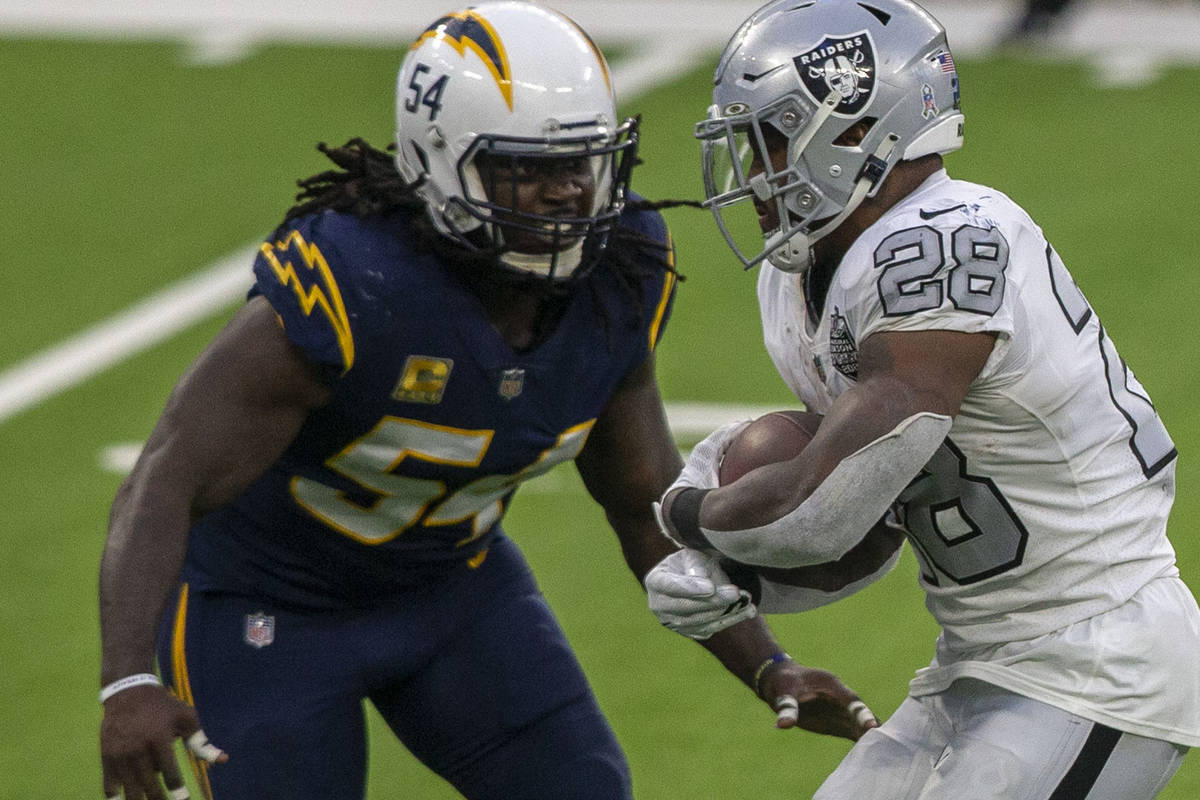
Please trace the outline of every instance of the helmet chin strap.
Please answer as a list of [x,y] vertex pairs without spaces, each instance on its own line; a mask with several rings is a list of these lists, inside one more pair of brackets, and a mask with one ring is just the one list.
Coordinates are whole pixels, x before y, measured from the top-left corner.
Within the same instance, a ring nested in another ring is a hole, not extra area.
[[776,268],[788,273],[804,273],[811,264],[813,244],[831,232],[855,211],[870,190],[871,182],[869,178],[863,177],[857,182],[849,200],[841,212],[815,231],[805,232],[797,227],[788,234],[782,243],[769,251],[766,260]]
[[804,273],[812,263],[812,246],[839,226],[858,208],[871,190],[882,177],[888,157],[894,149],[898,137],[891,133],[882,141],[877,149],[866,161],[849,199],[841,211],[818,229],[804,232],[799,226],[787,232],[770,237],[764,247],[767,251],[766,260],[777,269],[791,273]]
[[572,276],[582,260],[583,241],[581,239],[564,250],[548,254],[530,254],[513,251],[506,251],[500,255],[499,261],[512,269],[545,277],[551,276],[551,269],[555,270],[552,276],[554,280],[566,279]]

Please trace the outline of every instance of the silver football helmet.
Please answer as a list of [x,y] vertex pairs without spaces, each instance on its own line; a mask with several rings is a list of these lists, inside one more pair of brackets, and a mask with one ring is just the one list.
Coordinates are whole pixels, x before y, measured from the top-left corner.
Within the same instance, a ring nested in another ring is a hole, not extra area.
[[[957,74],[943,27],[917,4],[908,0],[775,0],[755,12],[736,32],[722,55],[714,77],[715,88],[707,119],[696,125],[696,137],[702,141],[706,202],[731,248],[748,269],[764,259],[790,273],[807,269],[812,244],[835,229],[869,196],[875,194],[896,162],[959,149],[964,129]],[[768,141],[786,142],[786,164],[779,170],[770,164]],[[852,144],[841,136],[860,121],[870,127],[862,141]],[[758,224],[762,209],[770,209],[779,220],[778,228],[763,233]]]
[[[597,258],[622,209],[637,142],[635,121],[617,121],[611,76],[605,58],[584,31],[564,15],[530,2],[485,2],[438,18],[417,39],[402,62],[397,81],[397,168],[404,179],[415,184],[437,231],[472,249],[502,248],[501,264],[509,269],[562,280],[577,273],[584,253]],[[573,208],[566,202],[551,215],[514,209],[522,182],[544,172],[568,174],[595,189],[590,208]]]

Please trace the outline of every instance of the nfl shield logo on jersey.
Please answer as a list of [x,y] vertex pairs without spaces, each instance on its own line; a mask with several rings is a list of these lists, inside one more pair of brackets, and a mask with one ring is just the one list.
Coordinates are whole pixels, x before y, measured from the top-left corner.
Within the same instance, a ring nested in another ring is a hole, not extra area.
[[253,614],[248,614],[245,619],[244,639],[246,643],[257,648],[261,648],[271,644],[274,640],[275,630],[275,618],[260,611]]
[[523,389],[524,373],[524,369],[520,368],[503,369],[498,386],[498,394],[506,400],[510,400],[520,395]]

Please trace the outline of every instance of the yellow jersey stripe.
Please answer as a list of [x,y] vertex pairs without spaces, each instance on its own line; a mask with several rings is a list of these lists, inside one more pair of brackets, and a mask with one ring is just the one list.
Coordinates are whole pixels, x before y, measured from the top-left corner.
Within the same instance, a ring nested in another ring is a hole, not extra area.
[[[194,707],[194,700],[187,668],[185,641],[189,586],[185,583],[181,588],[173,626],[171,648],[172,652],[173,682],[177,698]],[[211,786],[207,775],[208,763],[197,758],[191,751],[187,750],[188,758],[200,789],[207,800],[212,800]]]

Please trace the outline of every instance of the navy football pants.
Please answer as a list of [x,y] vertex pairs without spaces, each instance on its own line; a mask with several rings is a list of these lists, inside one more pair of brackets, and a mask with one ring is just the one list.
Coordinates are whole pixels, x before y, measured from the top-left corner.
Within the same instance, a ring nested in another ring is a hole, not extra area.
[[230,754],[230,762],[199,770],[214,800],[360,800],[365,796],[366,736],[362,700],[370,699],[398,737],[418,758],[471,799],[611,800],[632,797],[628,766],[576,660],[514,543],[501,537],[476,571],[463,570],[436,586],[405,590],[387,608],[350,612],[296,613],[256,598],[183,588],[163,627],[158,655],[164,676],[182,698],[194,703],[209,739]]

